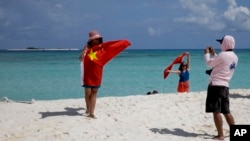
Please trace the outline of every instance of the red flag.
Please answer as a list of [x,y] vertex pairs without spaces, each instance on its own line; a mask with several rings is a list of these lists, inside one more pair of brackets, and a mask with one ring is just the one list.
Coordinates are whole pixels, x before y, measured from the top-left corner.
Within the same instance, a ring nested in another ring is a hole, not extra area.
[[166,79],[169,74],[168,70],[171,70],[174,64],[178,64],[181,63],[183,58],[186,54],[187,53],[183,53],[176,58],[175,59],[169,66],[164,69],[164,79]]
[[115,40],[117,41],[112,41],[106,42],[102,44],[95,46],[87,51],[86,55],[84,59],[84,69],[85,67],[84,74],[84,85],[93,86],[101,86],[103,68],[105,64],[117,55],[126,48],[131,45],[129,41],[125,40]]

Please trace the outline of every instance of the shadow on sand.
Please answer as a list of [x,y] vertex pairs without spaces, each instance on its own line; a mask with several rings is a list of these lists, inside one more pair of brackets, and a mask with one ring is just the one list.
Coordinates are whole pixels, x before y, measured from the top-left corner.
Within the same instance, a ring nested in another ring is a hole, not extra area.
[[171,130],[166,128],[160,129],[156,128],[152,128],[150,129],[153,133],[166,134],[170,134],[178,136],[187,137],[194,137],[203,136],[203,139],[211,139],[212,137],[211,135],[204,133],[205,134],[196,133],[192,133],[185,131],[184,130],[179,128],[175,128]]
[[229,97],[232,98],[246,98],[250,99],[250,94],[246,95],[242,95],[235,93],[230,93]]
[[46,112],[39,112],[40,115],[41,113],[41,118],[45,118],[53,116],[60,116],[64,115],[69,116],[80,116],[84,115],[77,112],[80,110],[86,110],[83,108],[73,108],[67,107],[66,106],[65,111],[61,111],[51,112],[50,111]]

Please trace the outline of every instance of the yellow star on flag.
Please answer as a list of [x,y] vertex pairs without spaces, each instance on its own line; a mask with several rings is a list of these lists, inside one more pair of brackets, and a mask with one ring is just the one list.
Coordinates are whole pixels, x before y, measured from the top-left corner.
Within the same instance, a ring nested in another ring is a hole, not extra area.
[[91,48],[89,55],[88,53],[88,55],[90,59],[90,60],[94,61],[92,60],[98,60],[97,55],[96,57],[97,51],[93,52]]

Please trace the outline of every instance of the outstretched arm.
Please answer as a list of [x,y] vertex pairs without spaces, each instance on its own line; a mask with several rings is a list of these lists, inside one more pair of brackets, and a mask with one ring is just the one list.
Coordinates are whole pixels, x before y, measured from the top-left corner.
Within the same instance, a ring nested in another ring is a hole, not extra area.
[[179,76],[180,72],[179,70],[172,70],[174,71],[170,70],[167,70],[167,72],[177,74],[178,74]]

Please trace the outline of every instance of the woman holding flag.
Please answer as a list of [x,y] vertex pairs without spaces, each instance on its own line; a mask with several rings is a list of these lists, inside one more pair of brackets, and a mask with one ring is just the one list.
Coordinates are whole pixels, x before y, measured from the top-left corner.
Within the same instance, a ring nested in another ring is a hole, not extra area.
[[190,61],[190,54],[191,53],[187,52],[183,54],[183,58],[185,54],[187,57],[187,63],[183,61],[181,62],[178,70],[173,70],[173,71],[170,69],[167,70],[167,72],[172,73],[179,75],[179,81],[177,89],[177,92],[182,93],[189,92],[189,86],[190,88],[189,79]]
[[89,32],[89,38],[87,43],[84,47],[80,55],[79,59],[81,63],[81,84],[84,88],[85,86],[85,93],[86,111],[86,115],[87,113],[89,117],[95,118],[94,114],[91,113],[95,107],[96,100],[96,96],[98,91],[99,86],[90,86],[84,85],[84,59],[88,50],[97,45],[101,44],[103,42],[102,40],[102,36],[96,31],[93,31]]
[[106,63],[107,63],[118,54],[123,51],[126,47],[130,46],[130,42],[126,40],[119,40],[104,42],[103,44],[102,36],[96,31],[93,31],[89,32],[89,38],[88,42],[87,47],[84,48],[87,49],[83,51],[81,56],[84,56],[82,70],[83,70],[82,85],[85,89],[85,100],[87,109],[86,112],[90,118],[97,118],[94,114],[95,107],[98,90],[101,86],[103,71],[103,69]]

